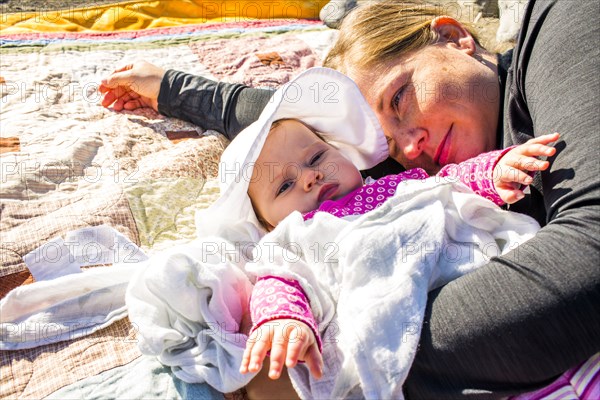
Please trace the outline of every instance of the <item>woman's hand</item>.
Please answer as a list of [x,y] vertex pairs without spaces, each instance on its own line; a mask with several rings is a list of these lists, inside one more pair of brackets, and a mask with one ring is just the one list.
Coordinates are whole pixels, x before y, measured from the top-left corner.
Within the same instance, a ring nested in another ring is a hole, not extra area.
[[101,104],[105,107],[113,106],[116,111],[127,110],[134,110],[138,108],[149,107],[158,112],[158,103],[157,99],[159,94],[161,82],[165,74],[165,70],[145,61],[139,61],[118,69],[106,78],[102,80],[99,90],[102,94],[102,99]]
[[546,170],[550,165],[548,161],[541,161],[536,157],[549,156],[553,156],[557,150],[553,147],[549,146],[549,144],[559,139],[559,133],[555,133],[534,138],[525,143],[514,148],[508,152],[499,160],[494,169],[493,176],[494,185],[498,194],[505,203],[512,204],[524,197],[523,187],[532,183],[533,179],[527,172]]
[[253,332],[247,342],[240,369],[240,373],[257,372],[261,370],[264,358],[271,349],[269,378],[276,379],[280,377],[284,364],[289,368],[294,368],[299,360],[305,361],[312,375],[318,379],[322,377],[322,358],[313,332],[309,326],[300,321],[292,319],[280,319],[266,322]]

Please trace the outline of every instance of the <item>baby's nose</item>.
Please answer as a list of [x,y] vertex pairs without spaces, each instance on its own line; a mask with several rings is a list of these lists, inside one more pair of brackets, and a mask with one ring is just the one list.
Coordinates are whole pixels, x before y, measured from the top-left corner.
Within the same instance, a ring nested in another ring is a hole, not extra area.
[[306,191],[308,191],[312,189],[312,188],[318,181],[323,179],[323,174],[318,170],[309,169],[309,170],[304,173],[304,187]]

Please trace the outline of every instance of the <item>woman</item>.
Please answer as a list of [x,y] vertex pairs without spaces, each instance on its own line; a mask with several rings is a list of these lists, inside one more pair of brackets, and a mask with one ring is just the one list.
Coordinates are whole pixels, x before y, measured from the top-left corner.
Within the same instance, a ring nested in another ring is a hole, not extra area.
[[[530,0],[515,50],[502,55],[491,54],[481,47],[467,29],[453,18],[437,16],[435,8],[392,1],[372,2],[353,11],[342,23],[340,39],[326,60],[326,65],[342,70],[356,81],[379,118],[390,143],[390,154],[407,168],[421,167],[432,173],[449,162],[459,162],[484,151],[522,143],[532,137],[556,131],[562,135],[550,169],[536,176],[528,197],[510,208],[533,216],[544,226],[534,238],[505,256],[492,259],[488,265],[430,293],[419,351],[404,387],[408,398],[454,398],[458,397],[497,398],[535,389],[551,382],[557,375],[600,350],[599,286],[600,282],[598,227],[600,223],[600,175],[597,161],[600,94],[597,8],[593,2],[574,3],[555,0]],[[104,105],[120,110],[149,106],[167,115],[183,118],[232,137],[258,116],[272,93],[236,85],[223,84],[141,63],[114,73],[102,87]],[[381,169],[386,173],[393,172],[387,164]]]

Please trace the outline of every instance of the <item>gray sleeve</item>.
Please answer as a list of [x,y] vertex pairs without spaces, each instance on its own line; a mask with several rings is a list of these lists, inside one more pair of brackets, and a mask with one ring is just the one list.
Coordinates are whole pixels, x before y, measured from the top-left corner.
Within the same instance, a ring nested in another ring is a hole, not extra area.
[[162,80],[158,100],[158,110],[161,114],[182,119],[194,123],[202,128],[215,130],[232,139],[242,130],[257,119],[273,94],[271,90],[251,88],[240,84],[233,84],[213,81],[209,79],[169,69]]
[[546,224],[535,237],[505,256],[493,258],[488,265],[430,294],[419,350],[405,386],[407,398],[462,398],[495,399],[536,389],[552,382],[558,375],[600,351],[600,267],[600,194],[599,145],[600,75],[598,3],[593,1],[530,0],[523,32],[515,50],[505,105],[505,145],[517,144],[546,133],[558,132],[562,134],[549,170],[537,175],[529,198],[515,208],[534,216]]

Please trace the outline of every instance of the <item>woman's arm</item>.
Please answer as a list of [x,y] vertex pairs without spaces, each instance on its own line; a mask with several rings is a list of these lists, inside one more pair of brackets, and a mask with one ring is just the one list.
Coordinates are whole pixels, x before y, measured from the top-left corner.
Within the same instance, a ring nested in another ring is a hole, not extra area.
[[273,94],[272,90],[251,88],[240,84],[233,84],[213,81],[209,79],[169,69],[162,80],[158,97],[158,111],[165,115],[189,121],[205,129],[213,129],[232,139],[247,126],[256,121]]
[[537,175],[531,187],[532,195],[515,205],[546,224],[532,239],[505,256],[494,258],[489,264],[430,293],[419,349],[405,387],[408,399],[466,397],[492,399],[535,389],[551,382],[553,378],[599,351],[600,269],[597,265],[600,254],[600,172],[598,163],[600,91],[597,8],[593,2],[579,2],[531,0],[525,18],[525,26],[515,50],[513,67],[505,105],[505,145],[518,144],[547,132],[561,132],[561,137],[549,169]]
[[250,88],[243,85],[218,82],[205,78],[173,70],[166,71],[145,61],[139,61],[116,70],[103,81],[98,89],[102,94],[102,106],[107,107],[111,106],[117,111],[149,107],[165,115],[189,121],[205,129],[211,129],[221,132],[231,140],[242,130],[256,120],[268,102],[273,92],[272,90]]

